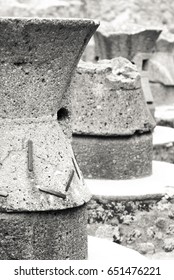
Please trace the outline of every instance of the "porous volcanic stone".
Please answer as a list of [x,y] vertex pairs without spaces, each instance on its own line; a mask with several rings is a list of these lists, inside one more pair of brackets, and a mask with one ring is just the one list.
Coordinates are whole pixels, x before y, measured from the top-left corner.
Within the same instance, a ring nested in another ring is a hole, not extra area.
[[88,41],[99,24],[92,21],[86,20],[30,19],[10,19],[2,18],[0,21],[0,77],[1,75],[0,88],[1,103],[0,110],[0,118],[9,118],[13,119],[18,118],[32,117],[35,118],[45,116],[56,115],[62,100],[62,96],[66,91],[71,79],[75,67]]
[[[3,191],[9,195],[5,198],[1,198],[0,209],[4,211],[43,211],[61,209],[71,208],[82,204],[90,199],[90,194],[84,185],[81,173],[77,165],[78,175],[75,169],[72,158],[74,158],[72,150],[66,138],[56,120],[40,118],[42,119],[35,119],[12,121],[5,121],[1,122],[0,130],[1,140],[0,154],[1,156],[1,165],[0,174],[1,178],[0,187],[0,192]],[[28,171],[28,140],[32,138],[33,144],[33,172]],[[47,190],[52,190],[66,194],[66,199],[63,199],[38,190],[43,187]],[[71,170],[75,172],[69,189],[66,193],[66,187]],[[78,176],[80,173],[80,179]]]
[[85,178],[116,179],[126,179],[142,177],[150,175],[152,171],[152,133],[146,133],[148,134],[136,135],[128,137],[109,137],[91,136],[89,137],[74,135],[72,144],[75,155],[80,168]]
[[86,223],[87,219],[86,214],[86,209],[85,205],[80,207],[71,209],[72,210],[42,212],[20,213],[0,213],[0,221],[1,225],[0,230],[1,241],[0,252],[0,258],[4,260],[29,260],[65,260],[63,259],[81,260],[87,258],[87,238]]
[[156,124],[150,115],[141,89],[140,78],[135,66],[130,62],[127,59],[119,57],[111,60],[104,60],[97,63],[89,63],[81,62],[78,67],[74,77],[72,81],[70,89],[73,95],[72,108],[73,106],[73,134],[115,136],[126,135],[132,135],[137,132],[143,133],[151,131]]
[[69,135],[70,97],[68,97],[67,89],[70,83],[72,75],[85,46],[99,24],[89,20],[26,19],[22,18],[15,19],[1,18],[0,23],[0,79],[0,136],[1,140],[0,155],[0,202],[1,238],[0,259],[85,259],[87,255],[86,218],[85,209],[85,203],[89,201],[90,196],[76,162],[69,142],[62,129]]

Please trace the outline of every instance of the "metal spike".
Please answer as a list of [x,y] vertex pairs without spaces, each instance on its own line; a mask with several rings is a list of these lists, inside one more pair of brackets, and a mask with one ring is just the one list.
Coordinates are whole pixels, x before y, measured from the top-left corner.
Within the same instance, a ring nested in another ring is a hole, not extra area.
[[32,172],[33,170],[33,142],[30,140],[28,140],[28,168],[29,172]]
[[72,169],[68,177],[68,179],[65,190],[67,192],[71,184],[74,174],[74,170]]
[[76,172],[80,180],[80,175],[77,168],[77,164],[75,159],[73,158],[72,157],[72,161]]
[[59,197],[63,199],[66,199],[66,195],[60,192],[59,192],[45,188],[46,187],[40,187],[38,188],[41,192],[42,191],[51,195],[53,195]]

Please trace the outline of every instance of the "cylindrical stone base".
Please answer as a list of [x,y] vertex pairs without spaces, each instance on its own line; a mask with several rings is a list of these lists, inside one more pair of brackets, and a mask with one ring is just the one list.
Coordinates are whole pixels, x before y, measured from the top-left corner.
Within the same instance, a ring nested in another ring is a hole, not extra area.
[[75,208],[58,211],[43,212],[9,213],[0,213],[0,260],[8,260],[12,259],[17,260],[65,260],[65,259],[80,260],[87,259],[87,229],[86,231],[87,223],[86,208],[85,205]]
[[74,134],[72,144],[75,155],[80,168],[85,178],[104,179],[124,179],[137,178],[147,176],[152,173],[152,133],[148,133],[144,134],[129,136],[111,137],[75,135]]

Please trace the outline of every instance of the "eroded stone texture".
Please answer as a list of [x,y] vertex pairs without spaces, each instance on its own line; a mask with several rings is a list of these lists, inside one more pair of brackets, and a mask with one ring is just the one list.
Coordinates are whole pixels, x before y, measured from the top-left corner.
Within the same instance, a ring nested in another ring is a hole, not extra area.
[[71,259],[74,260],[82,260],[87,258],[87,235],[86,228],[87,218],[85,205],[80,207],[69,210],[60,211],[44,212],[20,213],[18,215],[14,213],[0,213],[0,221],[1,225],[0,230],[1,241],[0,250],[0,258],[4,260],[57,260]]
[[73,133],[93,135],[132,135],[136,132],[145,132],[152,131],[155,124],[153,119],[149,114],[142,92],[140,82],[140,77],[136,69],[136,67],[127,60],[123,58],[117,58],[112,60],[107,60],[101,61],[96,64],[90,63],[80,63],[71,84],[71,89],[73,96]]
[[129,137],[96,137],[92,136],[90,137],[84,136],[82,137],[77,135],[73,136],[73,147],[76,158],[80,168],[82,171],[85,178],[112,179],[126,179],[142,177],[150,175],[152,171],[152,137],[151,133],[147,133],[149,134],[136,135]]

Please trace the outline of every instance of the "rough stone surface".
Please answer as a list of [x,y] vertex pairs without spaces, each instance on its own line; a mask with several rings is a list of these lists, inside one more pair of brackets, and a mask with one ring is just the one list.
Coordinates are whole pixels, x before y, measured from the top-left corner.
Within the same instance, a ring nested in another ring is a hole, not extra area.
[[[66,139],[58,122],[62,125],[62,127],[66,126],[66,116],[60,111],[62,102],[66,103],[65,93],[70,82],[72,74],[85,46],[98,25],[94,21],[88,20],[12,19],[1,18],[0,23],[0,49],[1,65],[0,74],[1,78],[0,85],[0,92],[1,104],[0,108],[1,138],[1,145],[0,160],[1,164],[0,173],[1,180],[0,185],[0,192],[6,193],[6,196],[1,196],[1,210],[6,211],[41,211],[70,208],[81,205],[90,198],[89,192],[85,190],[83,180],[78,169],[72,161],[73,154],[69,143]],[[53,191],[64,193],[67,196],[63,198],[41,191],[42,188]],[[32,141],[33,145],[31,153],[29,152],[28,141]],[[32,162],[32,170],[29,170],[29,154]],[[73,169],[74,175],[69,184],[69,177]]]
[[170,252],[174,250],[174,242],[173,238],[168,238],[170,239],[166,239],[163,246],[164,251],[169,252]]
[[171,32],[164,30],[166,31],[163,31],[156,43],[155,51],[149,62],[149,77],[150,81],[157,83],[160,83],[166,86],[174,86],[174,67],[173,63],[174,47],[174,34],[170,33]]
[[[146,256],[156,258],[158,258],[159,253],[164,257],[173,258],[173,254],[170,254],[169,251],[172,251],[174,248],[173,244],[174,236],[173,226],[174,208],[173,202],[168,198],[167,200],[165,197],[161,200],[152,200],[154,199],[147,200],[131,201],[133,200],[125,201],[105,201],[91,200],[87,207],[88,209],[88,233],[95,236],[97,235],[111,240],[113,238],[115,229],[119,229],[119,238],[117,243],[132,249],[137,250],[142,253],[146,253]],[[157,227],[155,223],[158,219],[164,219],[166,224],[165,227]],[[129,225],[123,223],[127,216],[133,218]],[[116,226],[111,226],[111,221],[116,218],[118,222]],[[167,257],[165,252],[165,251],[168,251]]]
[[116,59],[100,61],[96,64],[90,63],[80,63],[76,72],[75,76],[72,81],[70,89],[73,95],[73,134],[94,135],[132,135],[137,132],[141,133],[150,131],[154,128],[155,124],[154,120],[150,115],[144,99],[140,84],[140,77],[136,70],[135,66],[127,60],[123,58],[114,58]]
[[138,251],[142,254],[154,254],[155,252],[155,247],[152,243],[146,242],[148,243],[142,243],[138,244],[137,248],[137,252]]
[[[22,123],[20,119],[19,123],[4,121],[1,125],[0,131],[1,139],[0,156],[1,154],[1,165],[0,174],[1,178],[0,187],[0,192],[5,192],[9,195],[5,198],[1,196],[1,210],[12,211],[43,211],[57,209],[63,209],[76,206],[81,205],[90,198],[90,194],[84,185],[81,173],[77,166],[78,174],[77,173],[72,161],[73,153],[69,144],[56,120],[43,120],[43,117],[40,121],[38,120],[30,119],[30,121]],[[33,172],[28,171],[28,140],[33,140]],[[52,190],[66,194],[66,199],[61,198],[41,191],[38,189],[43,187],[48,190]],[[66,192],[66,187],[71,170],[74,170],[74,175],[69,190]],[[80,176],[79,180],[78,173]]]
[[139,53],[150,53],[153,49],[156,41],[161,31],[161,30],[150,28],[148,29],[140,25],[134,24],[129,23],[118,26],[114,21],[110,23],[104,22],[106,23],[102,22],[99,28],[94,35],[96,48],[96,55],[101,59],[110,59],[121,56],[131,60]]
[[82,260],[87,258],[87,236],[86,227],[87,220],[85,206],[81,206],[70,210],[68,209],[64,211],[21,213],[0,213],[0,221],[1,225],[0,230],[1,241],[0,252],[0,259],[3,260],[63,260],[67,259],[78,260]]
[[88,41],[97,27],[97,24],[92,21],[84,20],[52,20],[46,19],[42,20],[36,19],[0,19],[0,61],[1,65],[0,72],[1,79],[0,84],[0,94],[1,98],[0,115],[1,118],[13,118],[35,117],[51,115],[55,115],[60,108],[62,97],[66,90],[71,79],[72,73]]
[[119,179],[127,179],[141,177],[150,175],[152,171],[152,137],[151,133],[147,133],[149,134],[136,135],[129,137],[89,137],[74,135],[73,138],[72,144],[75,155],[80,168],[85,178],[96,178]]

